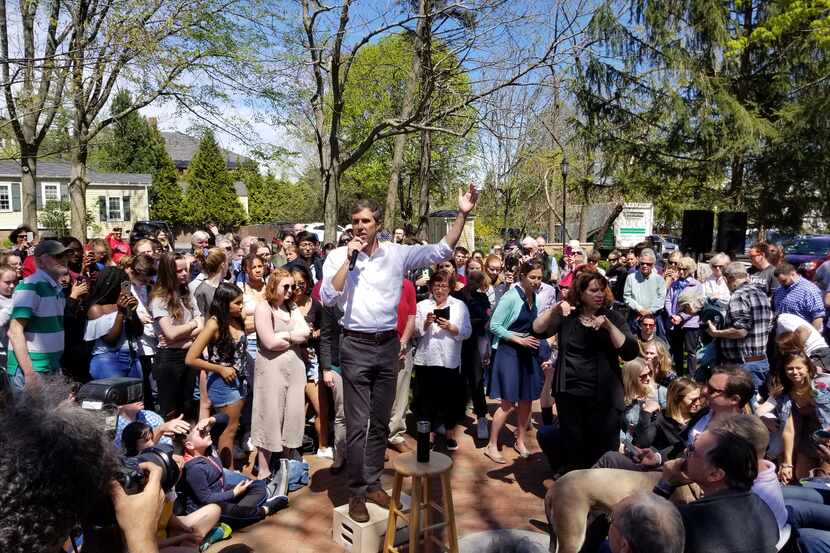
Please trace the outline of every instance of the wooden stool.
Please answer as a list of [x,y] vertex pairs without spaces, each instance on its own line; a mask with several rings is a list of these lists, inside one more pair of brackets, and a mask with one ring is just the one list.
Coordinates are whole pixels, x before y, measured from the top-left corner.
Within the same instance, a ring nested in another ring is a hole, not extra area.
[[[458,553],[458,538],[455,524],[450,477],[450,470],[453,464],[452,459],[446,455],[431,451],[429,463],[418,463],[415,452],[404,453],[396,457],[393,464],[396,472],[384,546],[383,553],[400,553],[399,549],[394,546],[397,518],[407,520],[409,527],[409,542],[408,553],[421,553],[419,546],[421,534],[425,534],[424,539],[426,548],[434,541],[442,551],[446,550],[450,553]],[[412,478],[411,507],[408,516],[399,509],[403,478],[408,476]],[[430,477],[440,476],[444,507],[430,500],[429,486]],[[434,536],[433,531],[444,527],[448,528],[448,545]],[[430,508],[443,515],[443,522],[432,524]],[[420,528],[422,512],[425,527]]]

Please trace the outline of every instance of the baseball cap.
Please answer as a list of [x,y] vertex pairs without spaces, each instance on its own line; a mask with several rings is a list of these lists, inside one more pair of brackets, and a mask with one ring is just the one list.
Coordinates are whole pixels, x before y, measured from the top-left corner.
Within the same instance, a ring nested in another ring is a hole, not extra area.
[[65,246],[60,242],[56,240],[43,240],[36,246],[34,254],[36,258],[42,255],[48,255],[55,256],[63,253],[70,249],[69,247]]

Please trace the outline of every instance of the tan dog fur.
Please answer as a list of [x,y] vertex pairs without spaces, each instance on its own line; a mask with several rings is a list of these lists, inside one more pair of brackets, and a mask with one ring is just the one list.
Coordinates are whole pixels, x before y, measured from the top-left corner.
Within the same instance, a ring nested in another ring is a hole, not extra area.
[[[545,508],[551,530],[551,538],[550,549],[551,553],[578,553],[585,540],[588,514],[592,509],[610,513],[614,505],[624,498],[639,490],[651,490],[660,481],[661,471],[641,472],[618,469],[599,468],[572,471],[560,478],[548,489],[545,499]],[[689,486],[683,486],[676,491],[670,500],[677,504],[689,503],[697,498]]]

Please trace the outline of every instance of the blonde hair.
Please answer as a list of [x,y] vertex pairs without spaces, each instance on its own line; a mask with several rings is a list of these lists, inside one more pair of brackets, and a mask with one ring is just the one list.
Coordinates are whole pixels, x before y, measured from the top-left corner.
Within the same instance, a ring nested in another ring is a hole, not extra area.
[[626,405],[643,398],[648,395],[649,390],[647,386],[641,383],[640,378],[642,371],[648,367],[645,359],[639,357],[624,363],[622,371],[622,377],[624,389],[624,400]]
[[660,340],[654,339],[648,342],[643,341],[638,339],[639,344],[640,356],[645,358],[646,354],[646,349],[650,346],[654,346],[657,353],[657,363],[653,377],[655,381],[666,378],[673,369],[673,362],[670,354],[666,348]]
[[667,395],[665,416],[679,422],[685,417],[682,411],[683,400],[693,391],[700,388],[699,384],[687,377],[681,377],[676,379],[669,385]]
[[697,269],[697,265],[693,258],[686,256],[680,259],[678,265],[682,268],[687,269],[690,276],[694,276]]
[[215,247],[208,250],[207,254],[204,259],[203,266],[204,272],[210,277],[214,276],[221,269],[223,264],[227,261],[227,256],[225,252],[222,248]]

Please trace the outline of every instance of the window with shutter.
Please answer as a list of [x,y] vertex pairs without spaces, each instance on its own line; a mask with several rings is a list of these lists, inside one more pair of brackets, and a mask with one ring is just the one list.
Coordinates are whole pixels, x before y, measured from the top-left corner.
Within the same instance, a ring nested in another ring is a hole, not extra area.
[[122,212],[121,197],[108,197],[108,220],[113,221],[119,221],[123,220]]
[[105,196],[98,196],[99,214],[99,218],[100,222],[104,222],[108,221],[107,213],[107,200]]
[[10,212],[12,207],[11,184],[9,183],[0,183],[0,212]]
[[132,220],[131,213],[131,207],[130,203],[131,197],[127,195],[122,197],[122,201],[123,221],[128,222]]
[[16,212],[21,211],[21,188],[20,183],[12,183],[11,187],[12,203],[12,210]]

